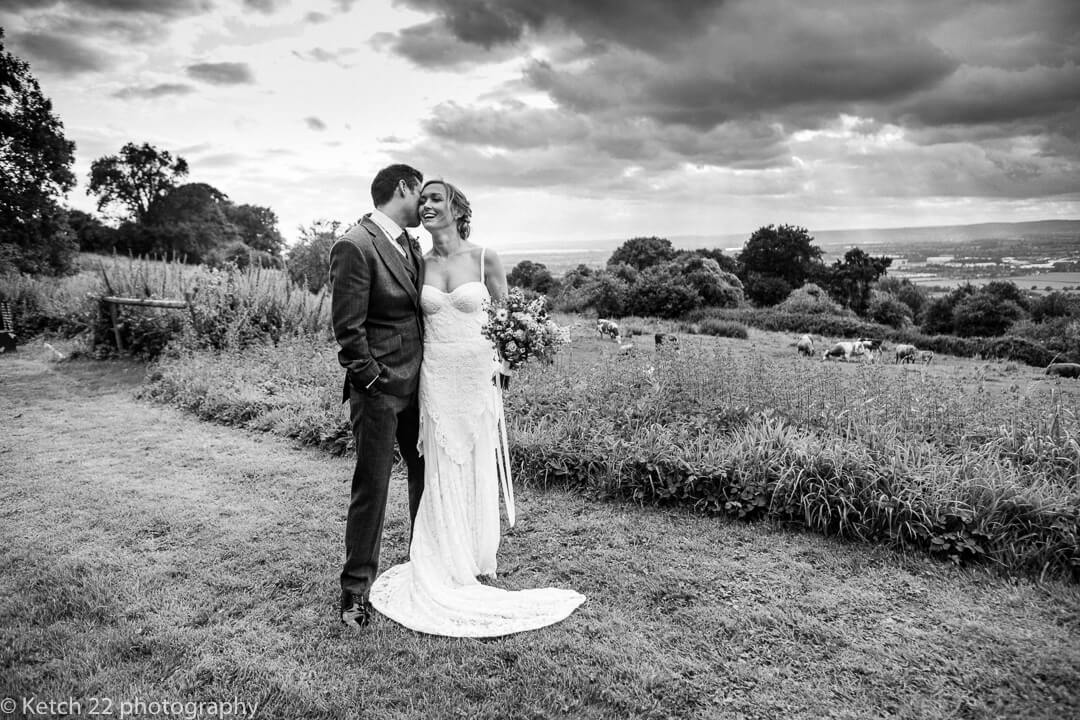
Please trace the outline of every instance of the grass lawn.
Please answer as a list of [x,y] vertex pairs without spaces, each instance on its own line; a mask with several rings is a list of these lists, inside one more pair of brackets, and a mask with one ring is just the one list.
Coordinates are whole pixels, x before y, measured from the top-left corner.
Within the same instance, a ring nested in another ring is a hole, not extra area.
[[[1060,718],[1080,716],[1080,587],[1007,578],[762,525],[745,525],[678,511],[649,510],[531,486],[518,477],[519,524],[502,539],[499,583],[506,588],[567,586],[588,595],[587,603],[565,622],[546,629],[492,640],[464,640],[421,636],[380,617],[362,634],[345,630],[336,620],[337,585],[351,458],[333,458],[278,438],[207,424],[170,408],[132,399],[144,369],[135,363],[46,363],[29,348],[0,360],[0,478],[0,697],[129,701],[241,701],[258,704],[257,718]],[[403,478],[395,476],[383,553],[386,566],[406,558],[407,515]]]

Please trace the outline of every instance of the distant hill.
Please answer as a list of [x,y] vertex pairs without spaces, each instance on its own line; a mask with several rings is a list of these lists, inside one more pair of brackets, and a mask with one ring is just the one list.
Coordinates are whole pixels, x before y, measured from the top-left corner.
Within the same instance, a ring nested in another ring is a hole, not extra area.
[[[1015,223],[986,223],[962,225],[842,230],[810,230],[816,245],[822,248],[826,257],[842,256],[846,249],[855,246],[864,248],[872,254],[890,254],[903,253],[905,248],[922,245],[959,245],[994,240],[1021,242],[1053,238],[1059,243],[1071,241],[1080,251],[1080,220],[1047,220]],[[602,266],[613,251],[629,238],[608,238],[561,248],[540,248],[508,247],[499,251],[508,268],[524,259],[543,263],[557,274],[577,265]],[[681,249],[720,248],[733,255],[740,251],[751,233],[668,236],[674,247]]]
[[[819,247],[839,247],[880,245],[901,246],[907,243],[959,243],[993,239],[1020,240],[1030,237],[1061,236],[1073,236],[1080,244],[1080,220],[1047,220],[1015,223],[984,223],[965,225],[854,229],[848,230],[808,230]],[[675,247],[682,248],[714,247],[741,248],[751,233],[709,236],[693,235],[669,237]],[[612,248],[619,246],[617,240]]]

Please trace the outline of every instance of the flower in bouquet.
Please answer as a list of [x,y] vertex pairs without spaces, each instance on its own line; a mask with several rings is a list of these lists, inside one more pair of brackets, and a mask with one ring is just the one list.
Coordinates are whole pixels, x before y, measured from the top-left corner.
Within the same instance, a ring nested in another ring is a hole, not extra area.
[[569,342],[569,333],[554,322],[549,316],[546,309],[546,298],[542,295],[529,300],[520,288],[511,288],[506,298],[487,303],[485,307],[488,318],[483,330],[484,336],[493,342],[505,366],[512,370],[533,359],[551,362],[559,347]]

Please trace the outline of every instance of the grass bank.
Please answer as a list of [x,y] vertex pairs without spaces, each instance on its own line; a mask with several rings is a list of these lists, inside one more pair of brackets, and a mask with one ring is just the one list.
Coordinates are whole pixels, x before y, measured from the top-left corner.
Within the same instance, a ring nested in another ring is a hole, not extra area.
[[[1080,578],[1080,387],[1019,377],[1007,385],[993,382],[985,365],[942,362],[934,368],[828,364],[802,359],[760,339],[750,341],[684,336],[682,352],[656,354],[649,341],[628,354],[596,338],[584,322],[577,324],[572,344],[552,366],[529,368],[516,377],[508,401],[514,459],[525,482],[555,484],[655,505],[684,505],[704,513],[752,520],[766,518],[847,539],[880,542],[902,550],[917,549],[956,563],[977,563],[1034,577]],[[226,353],[182,352],[157,363],[144,396],[182,406],[205,419],[274,432],[338,452],[348,450],[349,438],[337,390],[340,380],[331,343],[297,338],[277,345]]]

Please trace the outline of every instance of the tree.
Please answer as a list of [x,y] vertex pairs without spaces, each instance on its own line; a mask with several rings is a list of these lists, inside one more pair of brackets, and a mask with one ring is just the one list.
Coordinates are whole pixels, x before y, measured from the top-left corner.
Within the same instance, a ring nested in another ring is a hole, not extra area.
[[[226,194],[206,183],[189,183],[174,188],[152,201],[141,224],[150,247],[142,250],[163,255],[186,258],[187,262],[219,264],[227,260],[227,248],[241,241],[236,227],[227,219],[226,210],[230,205]],[[240,254],[246,255],[248,251],[240,248]],[[234,247],[231,254],[237,254]]]
[[293,282],[308,287],[311,292],[316,293],[325,286],[329,278],[329,261],[330,251],[338,236],[338,229],[342,223],[323,219],[313,222],[310,226],[300,228],[301,237],[298,243],[288,251],[286,265],[288,273]]
[[137,145],[128,142],[121,150],[118,156],[105,156],[92,162],[87,193],[99,196],[97,206],[99,211],[110,205],[118,205],[126,209],[128,218],[138,223],[146,222],[152,204],[167,195],[188,172],[187,161],[179,157],[174,160],[168,151],[159,150],[148,143]]
[[931,299],[921,313],[920,320],[923,332],[930,334],[952,333],[954,329],[954,309],[960,301],[976,293],[976,289],[969,283],[965,283],[945,295]]
[[515,265],[507,276],[507,281],[509,285],[531,290],[539,293],[546,294],[552,290],[555,280],[551,273],[543,263],[539,263],[528,260],[523,260]]
[[1032,303],[1031,309],[1032,321],[1040,323],[1048,319],[1066,317],[1080,317],[1080,295],[1073,293],[1066,293],[1056,290],[1038,298]]
[[1014,282],[1006,280],[994,280],[984,285],[980,290],[981,293],[987,294],[1000,301],[1007,301],[1012,302],[1026,311],[1029,307],[1030,303],[1028,297]]
[[879,278],[887,272],[887,268],[891,265],[892,259],[885,256],[874,258],[858,247],[850,249],[846,252],[842,261],[836,261],[824,276],[828,290],[834,299],[861,315],[865,315],[869,303],[871,287]]
[[1024,311],[1019,305],[1010,300],[1002,300],[993,293],[980,291],[959,301],[953,309],[953,324],[956,334],[963,336],[999,336],[1004,334],[1012,324],[1023,317]]
[[906,304],[911,310],[910,316],[914,318],[919,316],[929,301],[929,294],[925,289],[914,284],[908,278],[884,277],[877,282],[877,290],[890,294],[898,300]]
[[652,236],[650,237],[635,237],[624,242],[611,256],[607,262],[609,266],[625,263],[640,270],[667,262],[673,259],[676,253],[669,240]]
[[230,204],[224,208],[227,219],[236,226],[239,236],[243,243],[254,250],[264,252],[275,257],[279,257],[285,242],[277,227],[278,218],[271,208],[248,204],[236,205]]
[[6,51],[3,44],[3,29],[0,27],[0,265],[9,264],[19,271],[59,273],[68,271],[77,246],[67,223],[66,214],[56,202],[71,189],[76,179],[70,169],[73,162],[75,145],[65,138],[61,121],[53,114],[51,101],[43,94],[27,63]]
[[737,257],[742,272],[741,277],[747,296],[760,305],[774,304],[784,299],[791,290],[800,287],[820,270],[821,249],[813,245],[813,237],[802,227],[786,225],[776,227],[769,225],[758,229],[752,234]]
[[115,248],[117,240],[117,233],[115,229],[104,224],[95,215],[76,209],[69,209],[68,214],[68,221],[80,250],[86,252],[109,252]]

